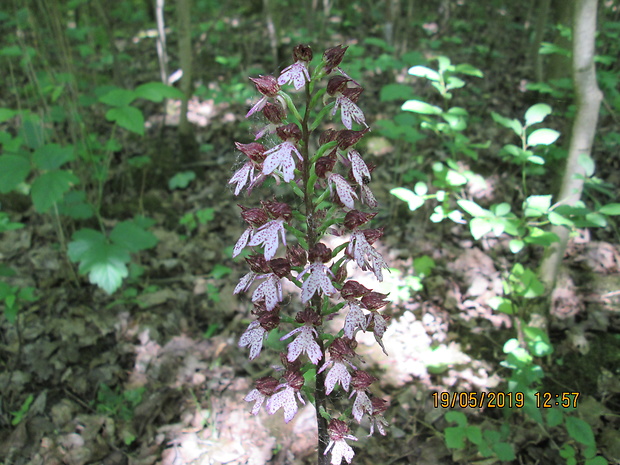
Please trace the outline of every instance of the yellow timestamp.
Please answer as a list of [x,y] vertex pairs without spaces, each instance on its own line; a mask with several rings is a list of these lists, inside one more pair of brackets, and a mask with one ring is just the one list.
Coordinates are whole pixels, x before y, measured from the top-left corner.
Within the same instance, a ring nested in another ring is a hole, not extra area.
[[525,397],[523,392],[452,392],[442,391],[442,392],[432,392],[433,404],[434,408],[453,408],[457,407],[462,408],[523,408],[525,404]]
[[556,394],[548,392],[536,392],[534,395],[536,402],[536,408],[552,408],[553,406],[565,408],[577,408],[578,400],[580,396],[580,392],[564,392]]

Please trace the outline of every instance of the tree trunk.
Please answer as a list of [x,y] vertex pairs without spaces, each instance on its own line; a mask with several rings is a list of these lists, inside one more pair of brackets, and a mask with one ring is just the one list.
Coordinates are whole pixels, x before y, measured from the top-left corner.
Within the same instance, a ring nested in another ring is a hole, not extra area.
[[156,0],[155,12],[158,35],[156,42],[156,47],[159,59],[160,75],[161,79],[164,84],[168,84],[168,76],[169,76],[167,64],[168,58],[166,48],[166,40],[164,18],[164,10],[165,0]]
[[192,132],[187,118],[188,108],[188,102],[192,93],[192,54],[191,31],[191,0],[177,0],[176,4],[176,8],[178,24],[177,28],[179,39],[179,54],[182,76],[180,83],[180,89],[184,95],[181,104],[179,128],[180,137],[190,137]]
[[[576,0],[573,21],[572,69],[575,92],[576,115],[573,124],[568,156],[558,198],[562,204],[573,205],[580,199],[582,193],[585,171],[580,161],[581,157],[590,155],[597,123],[602,94],[597,85],[594,60],[597,6],[597,0]],[[551,229],[560,239],[559,243],[554,243],[547,251],[542,263],[540,271],[541,278],[550,290],[554,286],[566,246],[569,232],[565,227],[555,226]]]

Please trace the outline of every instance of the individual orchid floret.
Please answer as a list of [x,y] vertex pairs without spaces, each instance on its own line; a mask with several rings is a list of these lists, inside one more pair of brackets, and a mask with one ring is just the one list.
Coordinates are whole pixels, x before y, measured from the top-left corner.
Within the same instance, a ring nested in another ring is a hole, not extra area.
[[347,157],[351,162],[351,168],[353,176],[355,180],[360,186],[365,185],[369,183],[371,179],[371,175],[370,171],[368,167],[359,154],[356,150],[351,150],[347,152]]
[[361,193],[361,199],[362,203],[366,205],[370,208],[375,208],[379,205],[371,190],[366,184],[360,185]]
[[343,223],[346,228],[352,231],[358,228],[372,219],[376,216],[376,213],[369,213],[361,212],[357,210],[350,210],[345,216]]
[[239,205],[242,210],[241,216],[250,226],[244,231],[234,247],[232,257],[234,258],[240,254],[241,252],[248,244],[257,228],[262,227],[269,219],[267,214],[262,208],[249,208]]
[[330,74],[334,68],[337,68],[340,64],[348,47],[349,46],[343,47],[341,44],[326,50],[323,55],[323,60],[325,61],[325,65],[324,69],[326,74]]
[[382,414],[389,408],[389,403],[383,399],[374,397],[371,399],[372,409],[371,420],[370,427],[369,436],[373,436],[375,425],[380,434],[384,436],[387,434],[385,428],[389,425]]
[[330,279],[329,275],[333,276],[332,272],[324,263],[331,259],[331,249],[327,248],[324,244],[319,243],[312,248],[309,254],[309,260],[310,264],[297,276],[300,281],[306,273],[310,273],[309,277],[303,282],[302,289],[301,299],[304,304],[308,302],[317,291],[321,290],[326,295],[331,296],[337,292]]
[[308,63],[312,60],[312,52],[309,46],[305,45],[299,45],[294,48],[293,54],[295,62],[283,70],[277,82],[281,86],[292,82],[296,90],[303,88],[306,83],[310,81],[310,76],[307,67]]
[[355,89],[349,89],[346,84],[352,80],[339,76],[335,76],[330,79],[327,88],[327,93],[336,98],[336,102],[332,111],[332,116],[336,114],[339,107],[341,110],[341,119],[344,126],[351,131],[352,127],[352,120],[367,127],[364,115],[361,109],[357,106],[355,102],[358,98],[362,90],[361,88]]
[[352,414],[358,423],[360,423],[365,412],[369,415],[373,412],[372,407],[372,403],[367,394],[367,390],[370,385],[379,379],[374,377],[362,370],[358,370],[353,373],[351,384],[352,388],[351,397],[355,394],[357,394],[352,410]]
[[255,403],[251,412],[253,415],[257,415],[264,401],[272,395],[274,394],[278,385],[278,381],[274,378],[270,376],[268,376],[257,379],[255,383],[256,387],[243,399],[247,402],[255,401]]
[[330,191],[333,195],[332,187],[335,186],[336,192],[342,204],[348,208],[353,209],[354,207],[354,199],[358,198],[354,190],[344,178],[340,174],[332,173],[328,177]]
[[367,309],[372,310],[378,310],[382,308],[390,302],[384,299],[389,295],[385,294],[376,292],[370,292],[362,297],[362,303]]
[[301,137],[301,133],[295,122],[285,126],[279,127],[276,132],[283,141],[282,143],[265,152],[266,158],[263,164],[263,175],[269,175],[277,170],[281,173],[284,181],[288,183],[294,179],[295,161],[292,154],[296,155],[299,160],[304,160],[296,145]]
[[348,307],[349,305],[349,310],[345,319],[344,328],[343,328],[345,336],[350,339],[354,337],[356,330],[361,329],[365,331],[367,327],[367,319],[359,304],[354,301],[350,301]]
[[269,75],[264,77],[262,75],[257,78],[249,78],[255,84],[256,88],[263,96],[250,110],[246,115],[246,118],[263,109],[268,101],[268,98],[277,98],[280,87],[275,77]]
[[367,315],[367,330],[372,331],[374,335],[376,341],[380,346],[385,355],[388,355],[383,343],[382,339],[385,332],[387,328],[387,322],[389,321],[389,317],[380,314],[375,310],[371,310],[370,314]]
[[245,258],[250,267],[250,272],[243,276],[233,292],[235,295],[241,292],[247,291],[258,275],[268,273],[271,271],[263,255],[254,254]]
[[363,270],[372,270],[379,281],[383,281],[382,269],[390,269],[382,257],[370,244],[366,238],[363,231],[356,230],[352,233],[350,241],[347,247],[347,253],[349,256],[354,258],[358,266]]
[[349,429],[345,422],[337,419],[332,419],[328,426],[328,432],[330,440],[325,450],[324,455],[326,455],[331,449],[331,465],[341,465],[343,457],[350,464],[354,456],[354,450],[346,443],[345,439],[357,441],[356,437],[349,434]]
[[343,151],[347,151],[358,142],[365,134],[369,132],[369,128],[364,128],[366,129],[360,131],[350,130],[344,130],[338,131],[335,139],[338,143],[338,148]]
[[316,341],[318,334],[314,326],[320,325],[321,318],[318,314],[310,309],[306,309],[296,315],[296,321],[305,324],[295,329],[284,336],[279,340],[285,340],[295,334],[298,334],[297,338],[288,345],[288,361],[295,361],[304,351],[313,364],[317,365],[323,355],[321,351],[320,347]]
[[263,313],[259,318],[259,319],[252,322],[250,324],[239,340],[239,347],[250,347],[249,359],[252,360],[256,359],[260,354],[262,347],[265,334],[279,326],[280,318],[277,312]]
[[318,374],[325,370],[328,366],[332,366],[325,379],[326,394],[329,395],[334,389],[336,384],[340,384],[343,389],[348,392],[351,376],[346,365],[352,366],[353,370],[357,368],[346,359],[355,355],[349,343],[341,337],[334,340],[329,348],[329,352],[331,357],[329,361],[325,362],[318,371]]
[[255,141],[263,137],[268,134],[272,134],[276,132],[277,128],[281,125],[283,121],[286,116],[286,113],[282,106],[278,104],[267,103],[262,110],[263,114],[269,123],[262,129],[255,134]]
[[307,254],[304,248],[297,244],[287,248],[287,258],[292,266],[299,267],[304,267],[307,262]]
[[275,220],[270,221],[255,231],[248,243],[249,246],[263,246],[265,259],[270,260],[274,257],[279,245],[279,238],[281,238],[283,245],[286,245],[286,241],[284,225],[284,219],[280,218]]
[[297,412],[298,408],[295,398],[296,396],[304,406],[305,402],[301,396],[300,391],[304,383],[303,375],[300,372],[288,370],[284,375],[285,383],[279,385],[276,389],[282,389],[267,399],[266,408],[267,412],[272,416],[278,409],[282,408],[284,412],[284,419],[287,424],[291,421]]
[[273,310],[283,299],[281,279],[274,273],[264,275],[260,275],[255,279],[265,279],[255,290],[252,296],[252,302],[256,302],[264,300],[266,308],[269,311]]

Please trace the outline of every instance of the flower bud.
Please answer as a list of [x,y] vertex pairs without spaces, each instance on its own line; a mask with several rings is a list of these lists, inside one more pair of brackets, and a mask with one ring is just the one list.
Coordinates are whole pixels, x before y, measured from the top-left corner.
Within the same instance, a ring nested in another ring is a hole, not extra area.
[[315,171],[318,177],[325,178],[327,174],[331,172],[335,165],[336,161],[333,157],[327,156],[323,156],[318,159],[315,165]]
[[368,243],[372,245],[375,241],[382,237],[383,235],[384,228],[382,226],[381,228],[369,229],[364,230],[363,233]]
[[289,261],[285,258],[277,258],[269,261],[268,264],[274,274],[280,278],[282,278],[290,273],[291,267]]
[[390,301],[383,300],[389,295],[376,292],[371,292],[362,297],[362,302],[367,309],[372,310],[377,310],[387,305]]
[[332,96],[336,95],[338,93],[342,93],[347,87],[347,83],[351,80],[341,76],[334,76],[328,81],[327,88],[327,93]]
[[287,204],[282,202],[278,202],[274,200],[275,201],[260,201],[264,209],[274,218],[283,218],[288,221],[292,218],[292,211],[291,207]]
[[293,50],[293,59],[295,62],[300,61],[310,62],[313,57],[313,53],[309,45],[300,44],[295,46]]
[[256,389],[264,395],[269,397],[275,393],[276,388],[279,384],[278,380],[270,376],[266,376],[258,379],[255,381]]
[[377,213],[366,213],[355,210],[351,210],[345,215],[344,222],[344,226],[351,231],[355,229],[369,221],[376,216]]
[[373,376],[362,370],[355,370],[352,376],[351,384],[354,390],[365,390],[374,382],[379,380]]
[[369,130],[368,128],[361,131],[349,130],[344,130],[338,131],[336,139],[338,142],[338,146],[341,150],[345,150],[350,147],[356,144]]
[[249,78],[255,85],[258,91],[262,94],[268,97],[274,97],[279,93],[280,87],[277,82],[277,79],[273,76],[268,75],[266,76],[261,75],[257,78]]
[[296,390],[300,390],[304,384],[304,379],[302,374],[298,370],[293,371],[289,370],[283,375],[286,381],[289,386]]
[[326,62],[325,69],[326,73],[330,74],[334,68],[338,67],[341,62],[348,47],[344,47],[341,45],[336,45],[338,46],[327,49],[324,53],[323,58]]
[[347,425],[344,421],[336,419],[332,419],[328,426],[328,432],[329,436],[332,441],[338,441],[342,440],[347,437],[348,437],[349,433],[349,429]]
[[332,250],[322,243],[317,243],[309,250],[308,258],[311,263],[317,262],[327,263],[332,257]]
[[268,222],[269,218],[267,214],[263,209],[259,208],[248,208],[241,205],[237,205],[242,209],[241,216],[247,223],[256,228],[261,226]]
[[360,96],[364,89],[360,87],[356,87],[352,88],[344,87],[346,88],[341,89],[341,93],[350,100],[355,103],[357,102]]
[[371,400],[373,415],[380,415],[384,413],[387,409],[389,406],[389,402],[381,398],[373,397]]
[[351,357],[355,354],[352,348],[351,348],[349,340],[342,338],[336,338],[329,347],[329,351],[331,356],[337,359],[341,359]]
[[263,254],[254,254],[244,258],[250,267],[251,271],[263,274],[271,272],[269,268]]
[[287,247],[287,258],[292,266],[301,267],[305,266],[307,262],[307,258],[306,251],[299,245],[298,244],[291,246]]
[[337,131],[333,129],[325,129],[327,130],[323,131],[319,137],[319,145],[323,145],[327,143],[332,141],[337,140],[338,131]]
[[350,280],[345,282],[340,292],[343,299],[350,300],[364,296],[372,291],[358,282],[354,280]]
[[269,103],[267,103],[262,111],[264,116],[267,120],[276,125],[281,124],[283,120],[286,116],[286,112],[280,105]]
[[284,141],[286,141],[291,139],[297,142],[301,139],[302,135],[301,131],[298,126],[294,123],[290,123],[290,124],[283,126],[278,127],[276,130],[278,136]]
[[280,323],[280,318],[279,313],[275,312],[267,312],[258,317],[258,320],[261,325],[266,331],[270,331],[278,327]]
[[314,311],[310,308],[307,308],[302,311],[297,313],[295,320],[299,323],[308,323],[317,326],[321,325],[322,321],[321,316]]

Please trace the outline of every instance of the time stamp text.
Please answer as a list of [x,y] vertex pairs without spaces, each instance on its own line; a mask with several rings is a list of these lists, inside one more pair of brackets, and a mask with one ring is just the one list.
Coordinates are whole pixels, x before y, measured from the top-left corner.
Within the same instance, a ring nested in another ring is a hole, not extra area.
[[[432,393],[433,408],[523,408],[527,402],[531,402],[533,399],[527,399],[523,392],[451,392],[444,391]],[[577,408],[578,400],[580,396],[580,392],[565,392],[557,394],[546,392],[535,392],[533,400],[535,404],[536,408],[550,408],[554,407],[569,408]]]

